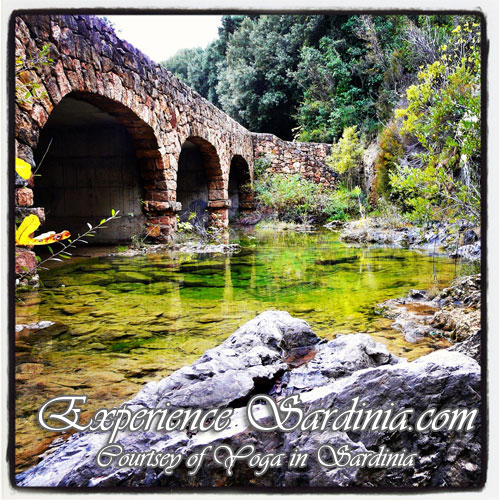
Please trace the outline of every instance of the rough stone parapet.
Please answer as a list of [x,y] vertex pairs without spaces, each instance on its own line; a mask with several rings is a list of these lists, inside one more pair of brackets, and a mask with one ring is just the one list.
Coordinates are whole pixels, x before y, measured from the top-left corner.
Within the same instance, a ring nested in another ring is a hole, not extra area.
[[299,174],[303,177],[312,181],[323,184],[329,187],[334,187],[339,176],[326,163],[326,159],[330,153],[331,145],[320,143],[306,143],[285,141],[271,134],[253,133],[254,155],[255,159],[263,157],[267,157],[271,164],[269,170],[273,173],[278,173],[290,175]]

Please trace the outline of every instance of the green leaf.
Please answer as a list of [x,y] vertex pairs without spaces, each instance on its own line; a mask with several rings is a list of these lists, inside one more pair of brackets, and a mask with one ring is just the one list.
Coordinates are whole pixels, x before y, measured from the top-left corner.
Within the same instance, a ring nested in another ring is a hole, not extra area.
[[115,209],[112,209],[111,212],[111,213],[114,218],[115,214]]
[[54,253],[53,248],[52,250],[51,246],[48,246],[48,248],[51,254],[53,255]]

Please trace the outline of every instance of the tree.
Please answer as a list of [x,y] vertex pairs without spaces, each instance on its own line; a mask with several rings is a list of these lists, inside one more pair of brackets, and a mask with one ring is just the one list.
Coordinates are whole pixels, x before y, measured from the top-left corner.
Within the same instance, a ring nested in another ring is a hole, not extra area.
[[396,116],[404,121],[400,133],[411,142],[411,147],[390,177],[393,190],[408,217],[421,223],[436,220],[458,220],[464,218],[475,224],[480,223],[480,176],[481,145],[480,80],[481,72],[479,23],[472,19],[465,18],[450,34],[448,41],[441,46],[439,59],[423,68],[418,75],[418,83],[409,87],[407,91],[408,105],[396,111]]
[[333,143],[330,156],[326,158],[326,163],[332,167],[338,174],[345,175],[347,172],[347,186],[350,190],[352,187],[352,172],[358,169],[364,149],[359,137],[356,125],[344,129],[342,136],[336,143]]
[[315,36],[316,31],[322,28],[322,16],[265,15],[255,18],[245,17],[238,30],[230,37],[224,62],[219,64],[219,82],[217,90],[223,110],[252,130],[273,133],[285,139],[290,139],[296,123],[294,114],[303,93],[294,78],[300,56],[301,47]]

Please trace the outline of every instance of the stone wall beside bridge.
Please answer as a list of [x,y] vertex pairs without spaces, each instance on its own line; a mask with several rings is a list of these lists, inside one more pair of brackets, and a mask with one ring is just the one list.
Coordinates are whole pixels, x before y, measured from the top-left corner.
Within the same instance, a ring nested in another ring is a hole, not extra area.
[[270,164],[269,171],[273,173],[280,173],[288,175],[299,174],[304,178],[332,187],[337,183],[338,176],[331,167],[327,165],[325,160],[330,153],[331,145],[320,143],[306,143],[285,141],[271,134],[253,133],[254,158],[267,158]]
[[209,224],[227,227],[229,215],[254,209],[253,194],[247,187],[253,181],[254,159],[267,154],[272,162],[271,171],[287,174],[300,173],[303,177],[329,185],[335,184],[335,175],[324,161],[330,145],[288,142],[269,134],[257,134],[248,130],[124,40],[119,39],[112,28],[98,17],[81,15],[27,15],[15,15],[12,26],[16,60],[28,61],[47,46],[52,63],[38,65],[17,75],[18,83],[34,80],[39,86],[38,97],[31,99],[15,99],[15,155],[32,165],[40,176],[24,181],[16,175],[16,218],[20,220],[29,213],[37,214],[48,230],[61,230],[70,227],[75,232],[97,222],[113,208],[122,210],[123,219],[116,224],[105,238],[119,241],[131,236],[130,232],[141,229],[160,242],[170,240],[177,227],[177,215],[183,216],[190,211],[204,211]]

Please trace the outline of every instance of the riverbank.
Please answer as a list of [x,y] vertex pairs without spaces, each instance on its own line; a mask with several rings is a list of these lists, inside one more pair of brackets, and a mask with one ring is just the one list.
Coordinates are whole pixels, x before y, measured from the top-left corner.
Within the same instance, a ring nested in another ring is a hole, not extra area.
[[349,243],[368,244],[391,245],[408,248],[421,248],[430,249],[434,251],[443,250],[452,258],[459,258],[466,261],[475,262],[480,261],[481,255],[480,229],[466,224],[459,225],[455,224],[439,224],[428,227],[416,226],[399,222],[395,223],[380,217],[369,217],[345,223],[340,226],[333,223],[333,230],[340,230],[342,240]]
[[457,345],[463,343],[463,347],[457,348],[480,362],[481,312],[481,274],[457,278],[450,286],[439,292],[426,290],[412,290],[406,297],[387,300],[379,305],[379,310],[384,316],[394,320],[392,327],[401,332],[407,341],[416,342],[425,337],[444,338]]

